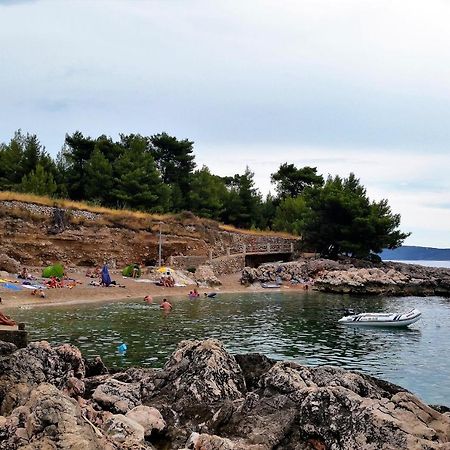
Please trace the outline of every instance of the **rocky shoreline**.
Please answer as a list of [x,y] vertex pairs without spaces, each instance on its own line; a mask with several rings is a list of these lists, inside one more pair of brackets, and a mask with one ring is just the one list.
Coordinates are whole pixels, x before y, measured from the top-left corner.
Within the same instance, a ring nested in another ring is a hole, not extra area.
[[442,296],[450,296],[450,269],[430,267],[410,264],[391,262],[372,263],[368,261],[349,259],[338,261],[323,259],[299,259],[301,260],[285,263],[273,263],[261,265],[257,268],[246,267],[242,272],[241,283],[246,284],[274,282],[279,279],[284,282],[297,284],[308,283],[312,285],[315,290],[332,293],[362,295],[391,295],[406,296],[410,295],[427,296],[437,295]]
[[328,366],[313,368],[289,362],[275,362],[260,354],[230,355],[218,340],[182,341],[162,369],[146,369],[134,368],[111,374],[99,358],[86,361],[77,348],[67,344],[53,347],[46,342],[36,342],[18,350],[12,344],[0,343],[0,450],[70,449],[97,450],[148,449],[249,450],[284,449],[288,450],[363,449],[450,449],[450,415],[448,408],[429,407],[403,388],[369,376]]

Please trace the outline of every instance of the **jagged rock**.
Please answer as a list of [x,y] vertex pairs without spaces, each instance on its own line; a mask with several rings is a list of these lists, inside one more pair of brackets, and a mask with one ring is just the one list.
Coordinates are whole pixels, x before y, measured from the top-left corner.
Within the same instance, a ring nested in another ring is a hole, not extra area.
[[261,376],[269,370],[275,363],[275,361],[271,360],[265,356],[258,353],[251,353],[249,354],[241,354],[235,355],[235,359],[241,368],[244,376],[247,389],[250,390],[255,389],[258,385]]
[[144,429],[145,437],[150,437],[154,432],[158,433],[162,432],[166,428],[166,424],[160,412],[155,408],[142,405],[139,405],[126,413],[126,417],[140,424]]
[[236,399],[241,397],[245,391],[245,383],[242,371],[233,356],[227,353],[221,343],[213,339],[208,339],[203,341],[182,341],[164,366],[161,376],[163,383],[160,387],[160,392],[179,401],[183,400],[187,407],[191,405],[213,405],[217,402],[229,399]]
[[109,373],[108,369],[107,369],[99,355],[94,358],[92,359],[87,359],[85,358],[83,359],[85,367],[86,377],[91,377],[99,375],[104,375]]
[[5,271],[9,273],[18,273],[20,268],[20,263],[14,259],[3,253],[1,253],[0,256],[0,270]]
[[24,450],[59,449],[99,450],[107,448],[106,443],[97,437],[92,429],[82,417],[80,409],[76,402],[63,394],[55,386],[48,384],[41,384],[32,392],[28,401],[22,406],[15,409],[10,416],[0,422],[0,450],[13,450],[20,449]]
[[128,411],[141,404],[140,384],[136,383],[127,383],[113,379],[108,379],[106,382],[98,386],[94,391],[92,397],[95,402],[102,408],[113,413],[127,413]]
[[1,341],[0,342],[0,356],[4,356],[9,355],[17,350],[17,346],[14,344],[9,342]]
[[248,284],[259,282],[272,282],[279,278],[283,281],[288,281],[292,283],[313,283],[316,290],[327,292],[355,294],[394,295],[450,295],[450,269],[429,267],[407,264],[389,262],[373,263],[369,261],[346,258],[341,261],[335,261],[324,259],[308,260],[304,259],[286,263],[274,263],[264,264],[256,268],[246,267],[242,272],[241,283]]
[[368,449],[402,448],[415,449],[430,449],[445,448],[440,445],[450,442],[450,419],[422,403],[410,393],[397,386],[360,374],[330,367],[309,368],[292,363],[281,362],[274,365],[261,379],[261,389],[251,393],[233,415],[228,425],[223,423],[221,429],[233,441],[239,440],[247,444],[259,444],[262,449],[281,448],[285,449],[305,448],[314,440],[313,448]]
[[[160,448],[185,448],[209,450],[281,450],[366,449],[377,450],[400,449],[450,449],[450,415],[446,407],[429,407],[403,388],[367,375],[327,366],[312,368],[289,362],[275,362],[258,354],[232,356],[215,340],[181,342],[162,370],[148,369],[129,369],[121,373],[83,378],[84,365],[77,349],[65,346],[52,348],[46,343],[37,343],[0,358],[0,398],[4,416],[0,416],[0,450],[76,449],[137,450],[152,448],[150,441]],[[29,360],[19,362],[16,354]],[[97,386],[91,398],[91,388],[96,382]],[[77,397],[77,401],[69,397],[65,392]],[[121,411],[126,414],[112,414]]]
[[186,444],[186,449],[201,450],[235,450],[235,445],[229,439],[223,438],[219,436],[193,432],[189,438]]
[[52,384],[60,389],[67,388],[70,392],[70,388],[67,384],[68,380],[72,378],[84,379],[84,366],[80,351],[76,347],[66,344],[52,348],[47,341],[30,343],[26,348],[20,349],[8,356],[0,357],[0,412],[5,414],[28,399],[29,394],[33,387],[44,382]]
[[135,444],[135,443],[139,444],[144,442],[144,427],[132,419],[121,414],[115,414],[117,415],[112,415],[104,422],[103,429],[108,437],[119,443]]

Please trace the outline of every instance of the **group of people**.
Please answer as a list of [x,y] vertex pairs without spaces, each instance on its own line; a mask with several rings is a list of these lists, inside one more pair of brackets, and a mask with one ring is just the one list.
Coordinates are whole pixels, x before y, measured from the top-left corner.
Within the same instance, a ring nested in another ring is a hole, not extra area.
[[[164,310],[164,312],[169,312],[171,311],[173,307],[171,303],[165,298],[164,297],[160,304],[160,308]],[[144,297],[144,301],[148,304],[152,304],[153,303],[153,299],[151,295],[147,295]]]
[[46,298],[46,295],[43,289],[41,288],[39,289],[34,289],[31,294],[32,295],[37,296],[41,298]]
[[175,281],[172,275],[168,274],[169,275],[165,275],[161,276],[158,284],[161,286],[168,287],[174,287],[175,285]]

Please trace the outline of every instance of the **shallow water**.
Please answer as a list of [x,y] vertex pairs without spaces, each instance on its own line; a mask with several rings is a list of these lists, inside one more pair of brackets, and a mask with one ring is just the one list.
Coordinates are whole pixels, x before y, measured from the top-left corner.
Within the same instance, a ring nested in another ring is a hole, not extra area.
[[[59,307],[44,307],[14,310],[15,320],[27,322],[31,340],[47,340],[53,343],[69,342],[79,347],[86,356],[100,355],[107,365],[118,367],[136,366],[161,367],[178,342],[184,339],[201,339],[209,337],[220,339],[232,353],[259,352],[276,359],[290,359],[303,364],[316,365],[328,364],[361,371],[396,383],[416,393],[427,403],[450,404],[450,359],[447,354],[450,342],[450,300],[438,297],[364,298],[322,294],[313,292],[285,294],[272,292],[257,294],[219,294],[216,299],[173,299],[174,310],[168,315],[164,315],[157,305],[147,305],[139,300],[132,301]],[[347,328],[336,323],[343,314],[337,309],[344,306],[372,312],[401,311],[415,307],[423,312],[423,319],[406,329],[381,329]],[[119,355],[116,348],[123,341],[129,346],[126,355]]]

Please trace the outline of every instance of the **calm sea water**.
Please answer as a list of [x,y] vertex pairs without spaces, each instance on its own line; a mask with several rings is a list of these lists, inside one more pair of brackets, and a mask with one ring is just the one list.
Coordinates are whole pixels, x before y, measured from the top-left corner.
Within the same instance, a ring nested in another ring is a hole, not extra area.
[[[293,360],[302,364],[315,365],[327,364],[365,372],[401,385],[417,394],[426,402],[450,405],[450,360],[448,353],[450,342],[450,299],[435,297],[371,298],[358,298],[312,292],[282,293],[265,292],[260,294],[219,294],[216,299],[192,299],[182,298],[171,300],[175,307],[169,315],[164,315],[157,305],[149,305],[137,300],[112,303],[57,307],[44,307],[14,310],[14,319],[27,322],[32,341],[44,339],[54,343],[69,342],[79,347],[86,356],[100,355],[108,365],[118,367],[136,365],[160,368],[182,339],[201,339],[211,337],[222,340],[227,349],[233,353],[260,352],[272,358]],[[415,307],[423,312],[423,319],[408,329],[350,329],[336,323],[342,314],[337,308],[352,307],[360,310],[377,312],[402,311]],[[122,356],[117,353],[117,346],[123,342],[128,344],[128,352]]]
[[[449,268],[450,268],[450,261],[443,261],[423,260],[391,260],[389,261],[410,264],[416,264],[424,266],[432,267]],[[385,260],[388,261],[390,260]]]

